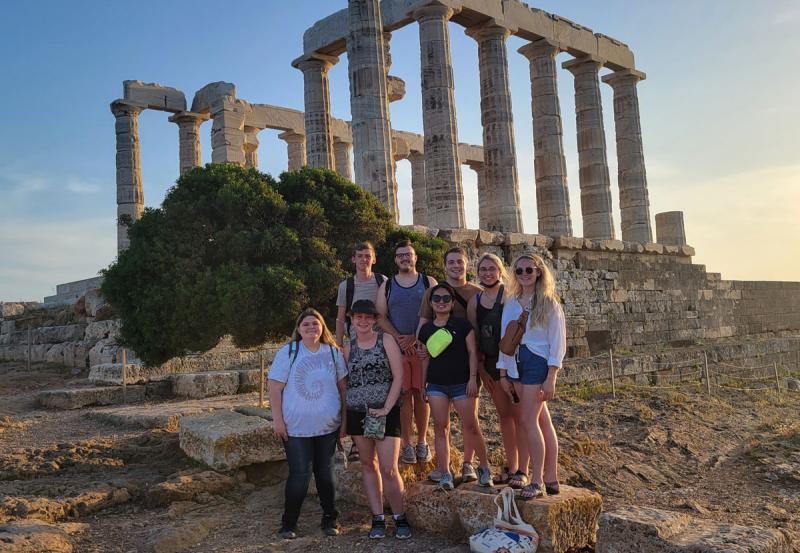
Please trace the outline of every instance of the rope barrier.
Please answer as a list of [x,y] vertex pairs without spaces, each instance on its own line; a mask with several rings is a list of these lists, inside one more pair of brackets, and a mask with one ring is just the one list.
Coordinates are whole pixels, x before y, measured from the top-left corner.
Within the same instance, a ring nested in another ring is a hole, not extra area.
[[653,365],[664,366],[672,368],[676,368],[687,367],[694,365],[698,365],[703,363],[703,358],[699,358],[694,360],[687,360],[672,362],[664,362],[648,361],[648,364]]
[[750,367],[740,366],[727,363],[723,362],[717,362],[713,365],[720,365],[729,367],[740,370],[752,370],[764,368],[771,368],[774,366],[771,364],[767,364],[758,366]]
[[714,376],[719,377],[723,377],[736,380],[757,381],[770,380],[774,380],[774,375],[763,376],[757,377],[753,377],[737,376],[721,373],[715,373]]
[[770,390],[775,389],[769,386],[754,388],[747,388],[731,386],[722,385],[722,384],[715,383],[714,385],[719,388],[730,389],[740,391],[755,391]]

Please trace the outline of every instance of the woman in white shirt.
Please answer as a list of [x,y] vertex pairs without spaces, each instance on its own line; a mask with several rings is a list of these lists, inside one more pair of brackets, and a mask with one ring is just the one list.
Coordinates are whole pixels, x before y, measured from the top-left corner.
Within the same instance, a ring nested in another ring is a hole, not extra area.
[[501,326],[504,334],[510,321],[517,320],[524,309],[529,313],[526,330],[514,357],[500,353],[497,365],[500,373],[500,386],[510,395],[513,387],[520,399],[522,424],[525,432],[532,466],[529,485],[521,490],[519,498],[525,500],[543,496],[546,490],[547,494],[554,495],[560,493],[557,472],[558,442],[546,402],[554,397],[557,375],[566,351],[566,334],[565,319],[555,287],[553,275],[540,256],[531,254],[523,254],[513,262],[509,296],[504,306]]

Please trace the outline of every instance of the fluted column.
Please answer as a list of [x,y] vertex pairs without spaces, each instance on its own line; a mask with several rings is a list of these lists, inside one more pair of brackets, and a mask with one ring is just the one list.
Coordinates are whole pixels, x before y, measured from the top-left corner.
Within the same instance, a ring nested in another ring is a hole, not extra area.
[[392,143],[383,30],[383,25],[379,0],[348,0],[349,28],[347,47],[349,70],[353,144],[355,155],[354,176],[356,184],[377,196],[398,221],[397,190],[392,152]]
[[645,78],[645,73],[629,69],[619,71],[603,77],[603,81],[611,85],[614,92],[614,106],[618,168],[618,181],[620,201],[622,240],[644,243],[652,242],[652,230],[650,221],[649,198],[643,150],[638,96],[636,84]]
[[542,39],[522,47],[518,51],[529,60],[534,143],[534,162],[536,189],[538,225],[538,234],[570,236],[573,234],[571,220],[569,194],[567,186],[566,165],[564,153],[562,119],[558,91],[555,57],[559,51],[556,46]]
[[261,129],[253,127],[244,127],[245,138],[244,145],[245,167],[258,169],[258,148],[259,146],[258,133]]
[[562,66],[574,74],[576,122],[579,162],[579,171],[581,195],[581,208],[584,237],[596,239],[615,239],[613,223],[609,170],[607,161],[606,146],[598,72],[602,65],[602,61],[592,56],[586,56],[565,62]]
[[454,10],[441,4],[433,4],[414,11],[413,16],[419,23],[421,59],[422,106],[424,130],[424,147],[428,212],[428,218],[441,228],[464,228],[465,224],[461,171],[458,153],[458,139],[448,24]]
[[194,168],[202,165],[200,134],[200,126],[208,117],[207,115],[187,112],[183,112],[170,117],[169,121],[177,124],[179,131],[179,169],[181,175]]
[[116,147],[117,220],[117,237],[118,253],[129,247],[128,226],[140,218],[144,209],[144,203],[141,172],[140,149],[138,130],[138,116],[142,108],[119,102],[112,102],[111,110],[115,117]]
[[305,133],[306,139],[306,158],[308,166],[334,170],[333,139],[330,100],[329,80],[328,73],[331,67],[339,60],[335,57],[316,53],[312,56],[300,58],[293,62],[293,66],[301,70],[304,76]]
[[[480,103],[483,132],[484,164],[480,172],[482,183],[479,194],[481,210],[481,228],[490,228],[510,232],[522,232],[522,223],[518,183],[511,97],[510,93],[506,42],[511,30],[490,22],[466,29],[467,34],[476,40],[478,45],[481,99]],[[484,203],[483,194],[488,195]]]
[[428,219],[428,210],[426,184],[425,158],[423,153],[416,151],[411,151],[408,157],[411,167],[412,202],[413,224],[425,226],[429,224]]
[[293,171],[298,170],[307,165],[306,158],[306,143],[304,135],[290,131],[286,131],[278,135],[279,139],[284,140],[287,144],[288,170]]
[[351,166],[352,162],[351,157],[352,145],[351,143],[335,140],[334,143],[334,152],[336,171],[338,173],[343,177],[351,181],[353,180],[353,176]]

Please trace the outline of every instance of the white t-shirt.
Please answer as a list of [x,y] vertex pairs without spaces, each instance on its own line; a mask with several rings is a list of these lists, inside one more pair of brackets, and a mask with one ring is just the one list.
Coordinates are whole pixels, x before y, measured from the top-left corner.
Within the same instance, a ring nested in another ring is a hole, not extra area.
[[[546,359],[548,366],[561,367],[566,351],[566,333],[565,318],[561,304],[555,303],[545,325],[539,325],[532,327],[528,325],[521,341],[531,352]],[[505,301],[502,317],[501,328],[504,335],[509,323],[521,315],[523,309],[516,297],[510,297]],[[500,352],[497,364],[497,368],[506,370],[509,377],[518,378],[518,371],[515,356],[509,356]]]
[[[288,344],[279,350],[274,359],[269,372],[269,379],[285,383],[282,398],[282,411],[288,434],[294,437],[308,437],[321,436],[338,430],[341,423],[341,402],[337,382],[347,375],[347,370],[341,350],[322,343],[317,352],[310,352],[301,341],[292,346],[293,351],[290,357]],[[298,355],[292,361],[296,351]]]

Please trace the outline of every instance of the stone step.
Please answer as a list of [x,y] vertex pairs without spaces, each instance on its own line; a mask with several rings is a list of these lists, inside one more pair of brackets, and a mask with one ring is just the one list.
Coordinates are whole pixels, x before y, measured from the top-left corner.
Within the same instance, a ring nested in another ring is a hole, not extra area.
[[[102,363],[91,367],[88,378],[93,384],[101,386],[106,385],[122,385],[123,377],[123,363]],[[148,380],[146,377],[142,366],[133,364],[128,364],[126,369],[125,380],[127,384],[135,384],[144,383]]]
[[[96,405],[112,405],[124,403],[123,398],[123,388],[119,386],[108,386],[106,387],[80,387],[56,390],[48,390],[38,393],[37,398],[39,404],[46,408],[71,410]],[[126,386],[126,403],[137,403],[145,400],[145,386],[141,385]]]
[[213,396],[224,395],[232,395],[238,393],[239,389],[240,379],[238,371],[215,371],[211,372],[173,374],[168,377],[172,384],[172,394],[177,397],[192,399],[200,399]]
[[217,411],[209,414],[181,417],[180,422],[180,448],[190,457],[216,470],[230,470],[255,463],[285,460],[285,455],[282,440],[274,434],[272,424],[263,418],[256,416],[248,416],[232,411]]
[[757,553],[789,553],[792,548],[785,535],[778,530],[721,523],[697,519],[685,514],[650,508],[632,506],[605,513],[600,516],[596,553],[638,553],[642,551],[664,551],[670,553],[714,553],[722,551]]

